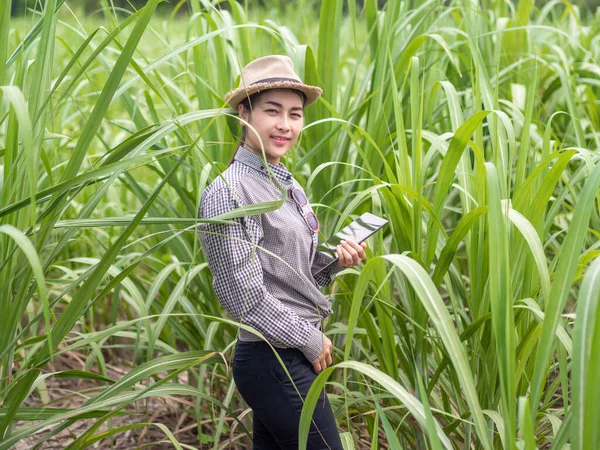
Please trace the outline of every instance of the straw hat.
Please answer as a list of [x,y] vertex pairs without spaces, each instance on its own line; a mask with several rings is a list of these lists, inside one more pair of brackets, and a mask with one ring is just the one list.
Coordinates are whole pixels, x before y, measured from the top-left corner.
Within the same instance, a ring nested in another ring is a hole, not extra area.
[[225,95],[224,100],[235,110],[243,99],[255,93],[269,89],[286,88],[296,89],[301,91],[306,95],[305,106],[314,102],[322,93],[322,89],[318,87],[304,84],[295,72],[292,60],[288,56],[274,55],[259,58],[251,62],[244,67],[240,76],[240,82],[238,87]]

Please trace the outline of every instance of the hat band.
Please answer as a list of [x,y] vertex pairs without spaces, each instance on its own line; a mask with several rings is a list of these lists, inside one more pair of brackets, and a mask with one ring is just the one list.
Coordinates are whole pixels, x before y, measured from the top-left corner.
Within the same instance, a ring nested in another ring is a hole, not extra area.
[[296,79],[280,77],[275,77],[273,78],[265,78],[250,84],[250,86],[262,83],[281,82],[292,82],[302,84],[302,82]]

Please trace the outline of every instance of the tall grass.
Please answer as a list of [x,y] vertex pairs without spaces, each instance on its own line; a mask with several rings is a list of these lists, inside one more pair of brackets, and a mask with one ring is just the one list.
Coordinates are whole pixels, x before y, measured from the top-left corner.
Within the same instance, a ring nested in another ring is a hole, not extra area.
[[[596,449],[599,445],[600,391],[594,382],[600,349],[599,281],[600,189],[600,14],[586,15],[566,0],[535,3],[452,1],[379,2],[366,0],[362,9],[353,1],[294,2],[257,8],[248,3],[189,0],[189,18],[155,16],[158,0],[131,14],[106,8],[84,21],[61,0],[50,0],[29,19],[11,18],[5,1],[0,22],[0,306],[0,449],[8,449],[24,438],[38,432],[38,449],[52,436],[81,419],[94,418],[94,425],[69,443],[68,449],[85,448],[103,439],[109,440],[132,427],[99,428],[141,401],[164,396],[193,398],[200,445],[223,448],[248,442],[244,403],[235,391],[227,363],[238,326],[223,317],[196,235],[196,207],[204,187],[225,168],[240,134],[233,111],[222,107],[222,95],[233,86],[241,67],[254,58],[273,53],[290,54],[305,82],[324,86],[323,99],[307,110],[307,121],[300,142],[284,161],[310,193],[326,237],[366,210],[387,217],[390,225],[370,241],[368,260],[362,268],[347,269],[332,287],[334,313],[325,327],[336,348],[337,365],[321,374],[307,398],[299,431],[305,439],[317,389],[329,381],[328,391],[349,448]],[[52,408],[45,386],[60,376],[96,382],[79,408]],[[117,344],[132,364],[121,380],[107,377],[107,355]],[[77,349],[87,359],[82,371],[54,371],[53,360]],[[165,443],[185,448],[164,425]]]

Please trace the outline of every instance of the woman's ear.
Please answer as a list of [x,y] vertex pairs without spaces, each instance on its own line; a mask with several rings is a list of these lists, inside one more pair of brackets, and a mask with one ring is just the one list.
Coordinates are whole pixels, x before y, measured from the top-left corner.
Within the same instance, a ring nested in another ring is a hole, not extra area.
[[242,119],[244,120],[239,122],[241,122],[241,126],[243,127],[247,126],[246,125],[243,121],[248,121],[248,112],[244,106],[244,105],[241,104],[237,107],[240,119]]

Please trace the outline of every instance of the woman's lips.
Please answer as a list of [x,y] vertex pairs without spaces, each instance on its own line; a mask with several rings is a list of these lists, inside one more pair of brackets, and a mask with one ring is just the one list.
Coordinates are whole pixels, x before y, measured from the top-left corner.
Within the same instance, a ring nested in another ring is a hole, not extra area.
[[282,146],[286,145],[289,141],[289,138],[277,136],[271,136],[271,140],[276,144],[274,145]]

